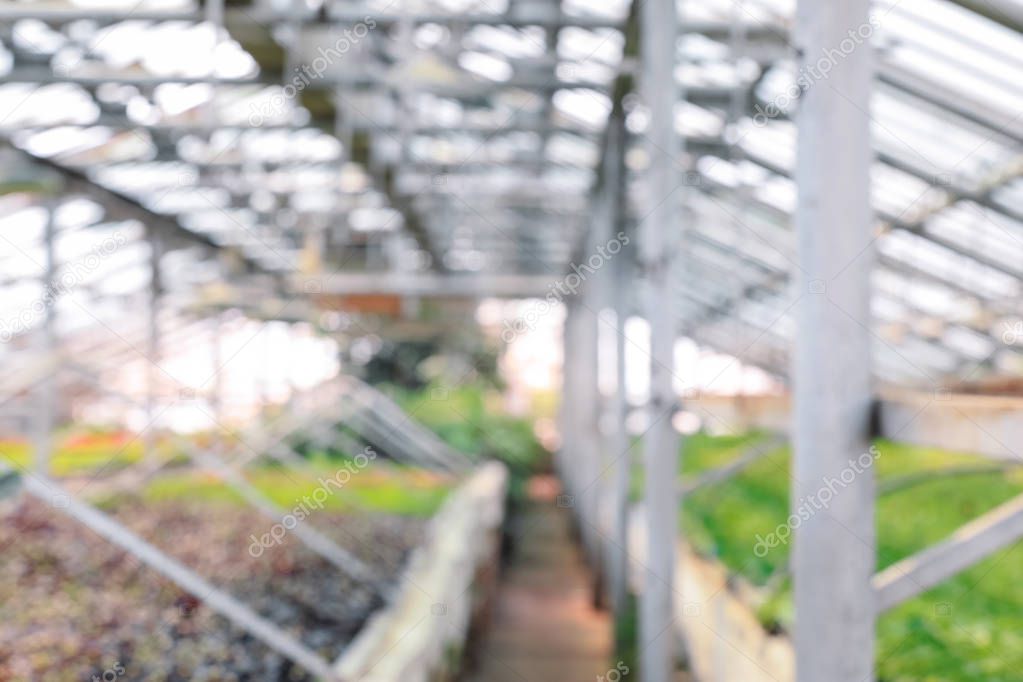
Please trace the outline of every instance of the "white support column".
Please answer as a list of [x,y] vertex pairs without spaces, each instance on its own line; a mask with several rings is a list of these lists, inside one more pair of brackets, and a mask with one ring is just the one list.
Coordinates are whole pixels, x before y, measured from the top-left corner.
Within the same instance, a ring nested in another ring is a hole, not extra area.
[[812,84],[803,96],[798,119],[799,130],[796,178],[799,194],[796,218],[799,256],[797,334],[794,356],[794,422],[793,509],[817,504],[814,497],[835,478],[843,484],[825,509],[816,511],[796,528],[793,555],[796,619],[797,678],[799,682],[860,682],[873,679],[874,637],[874,597],[870,583],[875,563],[874,482],[870,466],[855,473],[847,484],[854,461],[870,447],[871,374],[870,365],[870,272],[873,261],[869,176],[872,155],[868,113],[872,73],[871,46],[856,35],[868,24],[869,0],[834,2],[799,0],[797,38],[805,69],[816,69],[817,62],[840,50],[843,54],[824,81]]
[[600,572],[600,541],[597,515],[599,508],[599,440],[597,436],[599,393],[596,379],[597,365],[597,317],[593,308],[595,283],[592,279],[583,283],[573,302],[577,327],[572,352],[577,363],[574,377],[576,384],[574,395],[576,442],[573,446],[578,467],[577,471],[575,509],[589,564],[595,574]]
[[[599,312],[609,305],[611,268],[593,267],[598,262],[593,256],[600,256],[604,242],[608,242],[611,223],[607,216],[597,214],[591,228],[589,248],[582,254],[583,262],[577,264],[587,278],[580,293],[580,321],[582,329],[575,352],[580,353],[580,397],[580,427],[582,459],[585,465],[582,487],[582,530],[588,546],[591,571],[594,578],[594,602],[602,605],[604,576],[606,563],[604,559],[606,541],[601,532],[601,508],[604,498],[604,442],[600,433],[603,405],[599,382],[599,337],[600,331]],[[598,213],[604,210],[607,204],[605,196],[598,203]]]
[[574,495],[576,491],[575,471],[576,435],[574,409],[575,387],[575,378],[577,363],[574,348],[577,327],[573,302],[570,300],[565,302],[565,316],[562,329],[563,337],[562,387],[561,404],[561,442],[558,455],[559,469],[565,492],[569,495]]
[[219,31],[223,29],[224,17],[224,0],[205,0],[205,19],[218,30],[218,36],[214,43],[214,49],[220,42]]
[[578,287],[572,301],[578,326],[571,351],[577,359],[577,387],[575,394],[577,429],[577,457],[579,464],[579,494],[577,514],[590,568],[595,578],[595,602],[599,602],[602,596],[600,589],[604,565],[602,547],[604,543],[600,530],[600,515],[603,486],[602,475],[602,441],[599,433],[602,404],[598,377],[599,365],[599,312],[607,303],[609,291],[607,278],[611,275],[592,258],[599,255],[601,245],[607,241],[610,224],[605,213],[607,196],[602,193],[598,198],[584,243],[585,247],[573,262],[571,273],[565,277],[567,282],[579,278]]
[[[610,536],[605,545],[607,592],[611,608],[617,617],[622,615],[628,592],[627,512],[631,467],[630,442],[625,423],[627,415],[625,372],[625,343],[624,326],[627,314],[630,268],[628,263],[629,253],[623,250],[616,255],[603,276],[607,291],[609,312],[613,311],[613,326],[603,325],[601,331],[607,331],[613,339],[613,378],[607,398],[603,406],[602,433],[603,462],[608,471],[603,504],[607,504]],[[606,204],[602,202],[600,209],[606,213],[607,228],[604,236],[613,240],[621,225],[624,173],[623,155],[625,144],[623,112],[615,111],[609,120],[603,175]]]
[[[205,0],[205,20],[213,27],[215,34],[209,58],[211,64],[215,67],[218,49],[221,44],[222,33],[224,28],[224,0]],[[211,72],[209,81],[211,88],[210,98],[203,108],[203,115],[206,124],[212,128],[216,126],[219,120],[218,101],[218,81],[217,72],[215,68]]]
[[572,378],[575,365],[572,348],[575,334],[574,320],[571,301],[566,301],[565,306],[565,320],[562,324],[562,383],[561,424],[561,445],[558,449],[558,473],[561,477],[566,494],[571,495],[574,489],[574,482],[572,478],[572,447],[575,442],[574,421],[572,414]]
[[644,436],[645,492],[645,510],[647,518],[647,564],[640,603],[639,642],[642,682],[667,682],[673,678],[675,654],[672,609],[675,581],[674,572],[679,510],[677,493],[678,439],[672,427],[673,406],[676,402],[673,390],[673,312],[670,307],[669,267],[672,259],[670,233],[680,230],[678,213],[673,210],[681,177],[675,165],[680,144],[674,128],[674,111],[679,92],[674,75],[678,21],[675,0],[647,0],[641,6],[641,93],[651,115],[646,136],[648,163],[643,211],[646,215],[639,234],[646,289],[645,314],[650,326],[650,346],[651,356],[649,417],[652,421]]
[[[37,387],[36,396],[37,400],[33,439],[35,472],[44,476],[48,475],[53,448],[53,433],[56,419],[57,399],[57,371],[58,363],[54,363],[52,369]],[[57,351],[57,343],[55,326],[57,298],[56,282],[57,268],[55,249],[55,212],[58,205],[56,201],[48,201],[46,206],[47,216],[44,234],[44,253],[43,298],[42,343],[47,357],[51,359]]]
[[299,347],[296,339],[298,326],[285,322],[286,335],[285,346],[286,350],[282,361],[284,365],[284,377],[288,391],[288,396],[286,400],[286,404],[290,402],[300,391],[297,382],[297,370],[300,366],[300,355],[294,350]]
[[[609,430],[607,442],[611,464],[608,502],[610,509],[611,546],[609,552],[608,579],[608,590],[611,607],[616,616],[623,616],[628,594],[628,499],[631,480],[632,462],[631,439],[626,426],[628,411],[626,388],[625,353],[626,343],[624,328],[629,313],[625,277],[619,276],[617,280],[619,286],[614,291],[614,316],[616,328],[614,361],[615,377],[615,388],[608,406],[607,423]],[[617,263],[616,270],[627,270],[625,263]]]
[[148,310],[148,332],[146,358],[145,409],[145,422],[143,434],[143,458],[155,461],[157,404],[158,379],[160,352],[160,327],[159,323],[160,301],[162,292],[161,260],[163,253],[162,244],[154,229],[149,231],[150,258],[150,276]]
[[212,372],[212,385],[209,400],[210,406],[217,424],[214,425],[215,431],[224,420],[223,407],[224,409],[223,381],[221,369],[222,361],[222,355],[221,313],[215,312],[209,317],[211,339],[210,343]]
[[298,71],[300,66],[300,51],[302,39],[303,22],[302,13],[304,6],[303,0],[289,0],[287,5],[285,25],[289,34],[284,51],[284,61],[282,75],[282,85],[288,83]]
[[272,359],[271,344],[272,322],[264,320],[259,322],[262,327],[258,338],[261,370],[258,379],[258,398],[261,414],[265,414],[270,406],[272,401],[271,380],[270,372]]
[[602,551],[603,539],[599,531],[601,507],[601,439],[598,432],[601,407],[601,392],[596,382],[597,360],[597,314],[598,298],[595,294],[595,282],[586,282],[587,290],[583,295],[581,316],[582,332],[576,352],[581,356],[579,377],[582,384],[579,391],[580,396],[579,415],[582,453],[580,458],[583,463],[582,490],[582,529],[589,551],[589,563],[592,574],[598,580],[603,570]]

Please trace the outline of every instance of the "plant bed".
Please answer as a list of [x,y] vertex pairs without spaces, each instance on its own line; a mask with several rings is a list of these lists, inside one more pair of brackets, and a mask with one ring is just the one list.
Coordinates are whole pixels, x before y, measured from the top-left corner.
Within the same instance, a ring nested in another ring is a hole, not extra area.
[[[55,475],[63,476],[100,471],[111,472],[124,468],[139,461],[143,452],[142,439],[123,431],[108,432],[73,432],[58,434],[50,462],[50,470]],[[6,462],[19,469],[31,468],[33,459],[32,443],[22,438],[2,438],[0,442],[0,462]]]
[[[105,674],[135,680],[310,680],[315,679],[205,606],[201,598],[188,594],[81,525],[37,500],[22,496],[3,504],[0,542],[0,679],[16,681],[87,679]],[[301,544],[290,532],[266,546],[256,543],[275,523],[243,503],[219,482],[195,471],[174,472],[157,479],[138,495],[120,494],[100,501],[102,508],[125,527],[245,603],[328,660],[334,660],[385,600],[380,591],[393,589],[412,550],[419,544],[430,516],[443,501],[450,481],[433,475],[373,467],[351,478],[351,485],[336,491],[304,520],[362,561],[379,579],[378,588],[354,580]],[[250,479],[289,511],[318,484],[299,481],[281,469],[255,470]],[[400,493],[412,490],[422,494],[409,500]]]
[[[340,479],[344,481],[343,487],[330,487],[330,493],[322,501],[323,509],[354,512],[375,512],[408,516],[429,517],[440,507],[449,491],[453,480],[450,476],[416,468],[377,463],[364,469],[356,469],[343,461],[326,462],[320,461],[313,464],[314,478],[302,473],[292,473],[280,467],[270,466],[251,468],[245,474],[246,479],[272,501],[284,509],[290,509],[305,497],[313,495],[322,485],[318,480]],[[177,471],[171,471],[153,480],[142,493],[147,501],[182,499],[201,499],[213,502],[242,503],[242,498],[215,475],[188,467]],[[116,496],[100,502],[106,506],[112,500],[117,500]]]
[[465,647],[473,632],[483,627],[495,589],[508,482],[508,471],[501,463],[491,462],[479,467],[453,492],[425,530],[423,540],[412,553],[394,597],[386,607],[375,613],[353,643],[334,664],[342,679],[364,682],[447,682],[458,679],[465,656]]
[[[879,678],[888,682],[935,680],[955,682],[996,682],[1018,680],[1023,656],[1023,591],[1017,578],[1023,571],[1023,555],[1011,546],[918,597],[882,615],[877,623],[877,669]],[[699,555],[719,560],[729,574],[730,592],[756,611],[763,628],[780,634],[790,630],[793,616],[788,561],[789,545],[783,543],[766,552],[754,550],[759,540],[785,523],[789,513],[789,450],[780,449],[727,481],[697,491],[686,498],[681,520],[687,541]],[[879,441],[875,467],[880,493],[877,508],[879,570],[947,537],[964,523],[1023,492],[1023,470],[985,458]],[[700,435],[688,439],[683,457],[683,473],[692,476],[722,464],[739,454],[756,435],[716,438]]]

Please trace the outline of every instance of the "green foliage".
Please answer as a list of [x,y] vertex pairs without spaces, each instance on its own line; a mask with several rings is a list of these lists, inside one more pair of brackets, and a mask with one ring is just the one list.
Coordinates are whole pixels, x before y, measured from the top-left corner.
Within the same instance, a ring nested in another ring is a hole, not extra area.
[[[98,437],[90,439],[59,438],[50,461],[50,474],[57,476],[67,476],[100,471],[110,473],[141,460],[143,447],[140,439]],[[30,443],[20,440],[0,441],[0,460],[22,470],[33,466],[33,449]]]
[[[356,513],[370,512],[421,517],[433,516],[450,491],[451,482],[447,478],[398,466],[375,464],[348,477],[342,487],[331,486],[323,502],[323,509]],[[151,481],[142,493],[147,501],[184,500],[218,504],[246,504],[241,496],[215,477],[194,471],[167,473]],[[247,472],[247,480],[283,509],[292,509],[322,486],[318,481],[303,474],[276,467],[261,467]],[[320,466],[322,478],[330,478],[336,474],[337,466]],[[103,506],[110,507],[117,503],[116,498],[102,501]]]
[[[688,496],[680,524],[697,550],[717,557],[756,584],[763,584],[785,566],[786,558],[783,552],[773,551],[759,558],[752,550],[757,534],[766,535],[788,516],[788,451],[781,450],[770,453],[727,482],[702,488]],[[757,435],[714,437],[699,434],[685,440],[681,469],[687,477],[722,466],[739,455],[758,439]]]
[[630,592],[627,596],[622,614],[614,619],[614,651],[613,660],[609,662],[609,667],[615,667],[617,662],[621,662],[629,668],[632,679],[639,679],[640,663],[638,611],[638,601],[635,595]]
[[[1020,679],[1019,670],[1023,668],[1023,589],[1017,577],[1023,573],[1023,554],[1018,545],[1001,552],[881,617],[878,623],[878,675],[887,682],[1004,682]],[[730,570],[764,589],[765,598],[757,610],[763,623],[773,630],[792,624],[791,583],[786,571],[790,546],[779,546],[758,558],[753,551],[757,534],[766,535],[785,522],[789,512],[789,452],[787,447],[761,460],[731,479],[699,491],[687,497],[681,520],[688,539],[699,552],[719,557]],[[963,524],[1023,491],[1023,471],[923,477],[914,484],[879,498],[877,509],[879,570],[948,536]],[[879,440],[875,474],[882,480],[986,464],[982,458]],[[682,469],[690,476],[718,466],[741,453],[750,436],[716,438],[699,435],[686,439]]]
[[419,421],[439,435],[443,440],[456,449],[471,455],[495,458],[507,464],[514,474],[529,474],[544,464],[548,453],[535,438],[531,419],[506,414],[499,406],[500,400],[498,393],[480,383],[473,383],[451,388],[433,385],[418,392],[392,388],[391,393],[411,418]]

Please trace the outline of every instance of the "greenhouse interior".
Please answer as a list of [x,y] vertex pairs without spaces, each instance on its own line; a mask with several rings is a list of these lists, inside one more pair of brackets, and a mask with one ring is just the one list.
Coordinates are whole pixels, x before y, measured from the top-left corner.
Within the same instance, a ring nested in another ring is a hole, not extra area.
[[397,682],[1023,682],[1023,262],[1023,0],[0,0],[0,682],[138,681]]

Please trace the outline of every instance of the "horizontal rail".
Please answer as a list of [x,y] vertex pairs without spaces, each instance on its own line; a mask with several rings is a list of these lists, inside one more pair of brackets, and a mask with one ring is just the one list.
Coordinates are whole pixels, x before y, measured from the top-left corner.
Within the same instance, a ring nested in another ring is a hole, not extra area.
[[[933,392],[884,390],[878,395],[876,405],[876,435],[907,444],[983,455],[994,459],[1023,460],[1023,452],[1016,446],[1023,441],[1023,397],[958,394],[940,391]],[[688,408],[712,424],[742,430],[759,428],[786,433],[789,429],[791,404],[788,395],[747,396],[703,396],[686,402]]]
[[680,487],[680,493],[684,496],[709,485],[725,481],[784,446],[788,442],[788,438],[783,435],[778,434],[759,441],[749,446],[739,455],[725,464],[688,480],[684,480]]
[[901,391],[884,393],[878,403],[880,433],[892,439],[919,445],[957,451],[976,453],[999,459],[1023,459],[1023,454],[1014,449],[1023,441],[1023,397],[953,394],[944,392],[926,393]]
[[932,587],[970,567],[1002,548],[1023,537],[1023,495],[1020,495],[963,526],[946,540],[922,551],[889,567],[875,576],[872,582],[876,595],[876,607],[879,613],[887,610],[926,591]]
[[789,395],[731,396],[702,395],[685,400],[686,408],[700,416],[709,425],[744,431],[755,429],[762,429],[787,435],[790,427],[791,401]]

